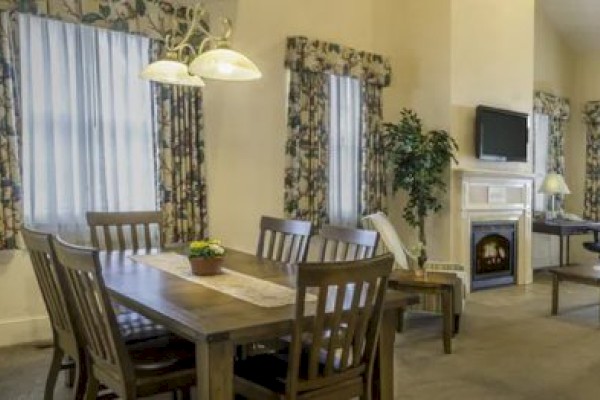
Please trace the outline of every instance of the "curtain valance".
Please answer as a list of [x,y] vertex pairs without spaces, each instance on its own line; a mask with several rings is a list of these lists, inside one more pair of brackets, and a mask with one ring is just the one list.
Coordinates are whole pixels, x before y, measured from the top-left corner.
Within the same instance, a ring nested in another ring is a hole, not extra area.
[[553,119],[568,120],[570,116],[570,104],[569,100],[543,91],[536,91],[534,97],[534,111],[540,113],[545,114],[553,118]]
[[143,35],[153,39],[160,39],[169,34],[175,37],[181,36],[187,29],[189,21],[187,17],[189,8],[173,0],[24,0],[0,0],[0,11],[14,11],[55,18],[67,22],[82,23],[104,28]]
[[327,73],[357,78],[365,81],[366,83],[382,87],[389,86],[391,79],[391,69],[389,60],[385,57],[377,54],[355,50],[349,47],[324,41],[314,40],[301,36],[294,36],[287,39],[285,66],[293,71],[305,71]]

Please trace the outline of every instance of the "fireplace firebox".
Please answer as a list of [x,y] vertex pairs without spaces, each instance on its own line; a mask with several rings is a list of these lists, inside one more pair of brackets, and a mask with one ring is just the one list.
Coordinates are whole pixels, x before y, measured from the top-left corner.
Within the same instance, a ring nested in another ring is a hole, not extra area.
[[487,221],[483,222],[473,222],[471,228],[471,286],[472,290],[488,288],[505,285],[514,284],[515,282],[517,235],[517,223],[504,221]]

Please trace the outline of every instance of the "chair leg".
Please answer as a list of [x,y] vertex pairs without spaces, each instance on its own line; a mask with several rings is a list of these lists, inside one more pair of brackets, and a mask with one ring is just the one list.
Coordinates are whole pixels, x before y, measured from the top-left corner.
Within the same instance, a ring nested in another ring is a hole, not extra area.
[[61,369],[62,360],[64,356],[64,352],[59,347],[55,345],[51,363],[46,382],[44,396],[44,400],[53,400],[54,391],[59,373]]
[[83,400],[85,396],[86,391],[87,375],[86,361],[80,358],[76,363],[75,369],[74,388],[74,400]]
[[85,391],[85,395],[84,400],[95,400],[97,397],[98,392],[99,388],[99,382],[95,377],[90,374],[88,377]]
[[398,312],[397,323],[396,330],[398,333],[402,333],[403,332],[405,327],[404,322],[405,318],[405,313],[403,309],[399,309]]
[[[65,377],[65,386],[69,388],[71,388],[74,386],[76,374],[77,373],[75,368],[74,367],[70,367],[66,370]],[[73,359],[69,356],[67,356],[66,359],[68,363],[73,363]]]
[[460,314],[455,314],[454,317],[454,330],[453,334],[455,335],[459,333],[460,325]]
[[181,400],[191,400],[191,388],[182,388],[184,389],[180,389],[181,396]]

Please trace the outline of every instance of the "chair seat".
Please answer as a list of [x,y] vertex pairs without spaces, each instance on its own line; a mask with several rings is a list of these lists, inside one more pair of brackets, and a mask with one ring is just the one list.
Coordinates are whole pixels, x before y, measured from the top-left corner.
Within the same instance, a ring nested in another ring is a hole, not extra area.
[[117,305],[116,310],[118,312],[117,316],[117,320],[120,332],[126,343],[140,342],[169,336],[171,334],[164,326],[160,325],[138,313],[131,310],[121,305]]
[[127,349],[134,367],[136,378],[137,393],[140,396],[173,390],[179,388],[195,385],[196,380],[195,363],[195,351],[194,344],[174,335],[170,335],[156,339],[127,345]]
[[584,241],[583,246],[586,250],[598,253],[600,253],[600,242],[585,242]]

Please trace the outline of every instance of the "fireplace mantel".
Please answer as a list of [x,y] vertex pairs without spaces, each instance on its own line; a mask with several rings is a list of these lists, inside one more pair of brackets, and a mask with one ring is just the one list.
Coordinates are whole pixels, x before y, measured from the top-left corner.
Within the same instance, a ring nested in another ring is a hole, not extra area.
[[533,174],[492,170],[455,169],[460,186],[458,208],[456,217],[457,227],[460,227],[460,238],[458,242],[458,257],[467,270],[467,284],[470,291],[471,275],[471,227],[474,222],[493,221],[516,222],[518,240],[516,262],[516,284],[530,284],[532,280],[531,249],[532,199]]

